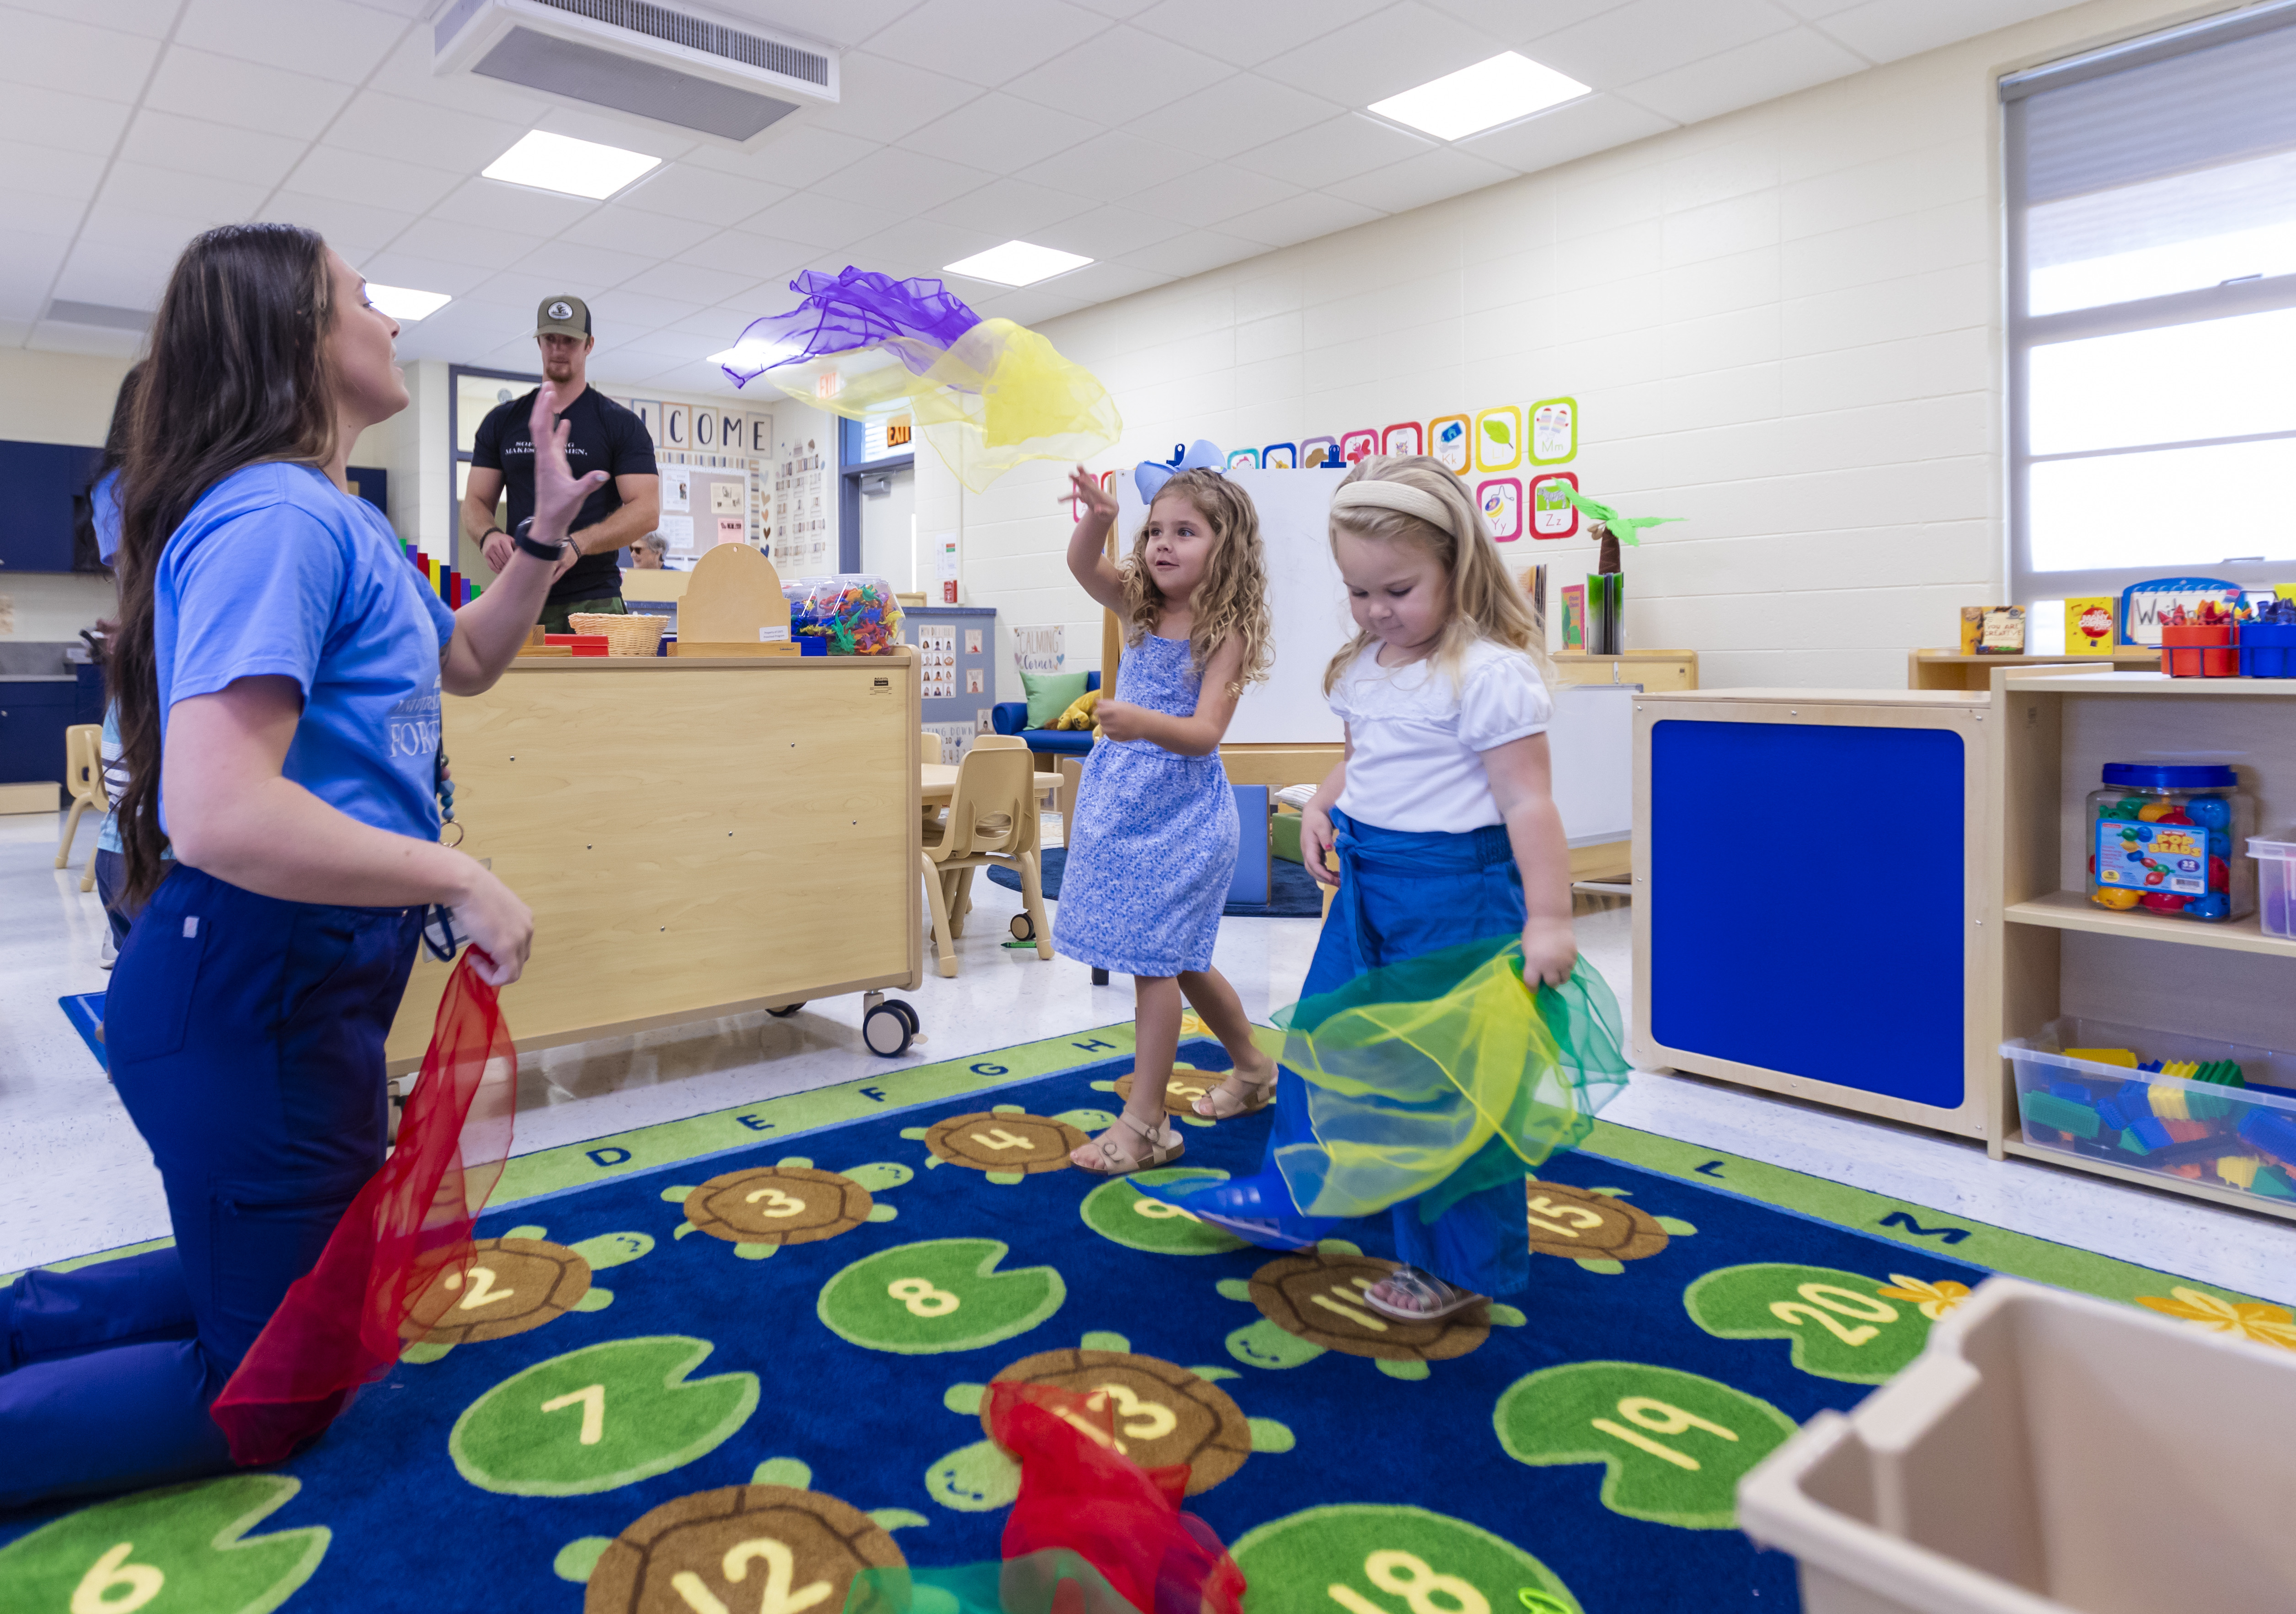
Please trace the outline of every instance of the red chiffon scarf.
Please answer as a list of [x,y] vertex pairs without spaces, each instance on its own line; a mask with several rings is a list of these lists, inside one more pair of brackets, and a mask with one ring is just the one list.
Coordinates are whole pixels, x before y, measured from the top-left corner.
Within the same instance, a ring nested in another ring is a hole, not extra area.
[[403,1348],[402,1329],[417,1299],[450,1270],[463,1270],[472,1254],[471,1233],[510,1152],[515,1102],[516,1061],[493,987],[477,975],[467,951],[449,979],[417,1083],[404,1110],[396,1147],[347,1209],[311,1272],[296,1281],[210,1409],[239,1465],[278,1462],[327,1427],[359,1387],[383,1376]]

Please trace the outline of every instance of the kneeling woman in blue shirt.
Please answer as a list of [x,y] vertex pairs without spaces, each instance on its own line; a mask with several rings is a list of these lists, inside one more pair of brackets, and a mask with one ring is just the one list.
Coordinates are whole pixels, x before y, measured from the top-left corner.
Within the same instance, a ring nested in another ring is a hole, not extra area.
[[0,1296],[0,1509],[226,1470],[231,1459],[209,1405],[385,1154],[384,1040],[409,975],[426,905],[448,906],[501,985],[518,978],[531,942],[531,914],[488,870],[440,842],[437,799],[440,693],[478,693],[501,676],[541,609],[568,522],[599,477],[571,478],[546,386],[536,403],[537,508],[531,536],[483,597],[455,613],[424,585],[381,513],[348,492],[344,467],[360,432],[408,406],[390,317],[369,304],[359,275],[309,230],[262,223],[212,230],[192,242],[174,270],[156,322],[122,487],[121,626],[113,665],[131,785],[119,811],[130,900],[147,904],[121,950],[107,1001],[106,1043],[117,1091],[156,1159],[169,1205],[175,1247],[64,1273],[29,1272]]

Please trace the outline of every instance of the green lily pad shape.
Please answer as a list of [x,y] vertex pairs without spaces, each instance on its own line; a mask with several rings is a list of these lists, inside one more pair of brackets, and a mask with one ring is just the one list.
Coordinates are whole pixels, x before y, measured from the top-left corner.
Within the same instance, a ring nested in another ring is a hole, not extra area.
[[1931,1326],[1931,1316],[1967,1290],[1956,1282],[1948,1289],[1894,1276],[1889,1283],[1843,1270],[1786,1264],[1753,1264],[1716,1269],[1701,1276],[1685,1290],[1684,1304],[1692,1320],[1710,1334],[1728,1340],[1791,1340],[1793,1365],[1816,1376],[1859,1384],[1882,1384],[1921,1354]]
[[1141,1193],[1136,1184],[1157,1184],[1186,1180],[1224,1180],[1230,1175],[1225,1171],[1189,1167],[1166,1167],[1110,1181],[1086,1195],[1079,1210],[1086,1225],[1104,1238],[1131,1249],[1163,1255],[1210,1255],[1245,1248],[1247,1241],[1203,1221],[1181,1208]]
[[1794,1422],[1773,1405],[1716,1381],[1668,1367],[1624,1361],[1594,1361],[1546,1368],[1516,1381],[1500,1398],[1493,1420],[1504,1450],[1531,1467],[1603,1462],[1607,1469],[1600,1494],[1604,1507],[1629,1518],[1693,1529],[1726,1529],[1735,1525],[1734,1496],[1738,1480],[1796,1430]]
[[196,1610],[198,1614],[266,1614],[288,1600],[311,1576],[330,1547],[331,1530],[319,1525],[250,1536],[246,1533],[299,1494],[301,1481],[280,1473],[249,1473],[144,1492],[85,1507],[40,1528],[0,1550],[0,1588],[5,1588],[8,1608],[130,1614],[139,1609]]
[[758,1403],[758,1380],[746,1372],[689,1378],[716,1348],[707,1340],[675,1334],[606,1342],[544,1361],[504,1380],[472,1404],[455,1422],[447,1448],[460,1473],[474,1486],[503,1494],[546,1496],[585,1495],[610,1490],[681,1466],[717,1448],[745,1424]]
[[1562,1579],[1536,1557],[1487,1530],[1447,1515],[1404,1505],[1341,1504],[1313,1508],[1261,1525],[1235,1542],[1231,1551],[1250,1587],[1247,1604],[1253,1611],[1323,1609],[1442,1614],[1482,1610],[1487,1614],[1581,1614],[1580,1605]]
[[866,1348],[909,1356],[976,1349],[1029,1331],[1053,1315],[1066,1299],[1066,1285],[1057,1271],[1046,1266],[999,1272],[996,1266],[1010,1251],[1004,1243],[987,1239],[941,1239],[898,1246],[857,1260],[835,1274],[820,1290],[816,1309],[824,1325],[847,1342]]

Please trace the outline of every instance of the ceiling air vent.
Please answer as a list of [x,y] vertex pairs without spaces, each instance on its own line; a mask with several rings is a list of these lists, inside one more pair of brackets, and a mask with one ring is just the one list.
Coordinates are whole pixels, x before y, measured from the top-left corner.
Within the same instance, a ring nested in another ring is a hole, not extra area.
[[58,298],[51,300],[45,317],[50,321],[142,333],[149,330],[154,317],[151,311],[111,305],[85,302]]
[[803,106],[838,101],[838,60],[811,45],[642,0],[455,0],[434,24],[434,72],[467,72],[521,86],[554,99],[582,102],[738,144],[747,143]]

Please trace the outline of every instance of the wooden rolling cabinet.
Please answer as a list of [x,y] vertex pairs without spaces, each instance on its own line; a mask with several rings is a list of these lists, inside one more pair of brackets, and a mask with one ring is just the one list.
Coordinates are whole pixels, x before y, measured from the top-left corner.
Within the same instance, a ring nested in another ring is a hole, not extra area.
[[1685,650],[1648,650],[1612,655],[1592,655],[1578,652],[1561,652],[1550,657],[1560,682],[1574,684],[1640,684],[1647,692],[1676,692],[1699,689],[1698,652]]
[[2106,655],[1974,655],[1940,650],[1916,650],[1909,652],[1906,689],[1988,692],[1993,673],[2005,668],[2018,669],[2059,667],[2077,669],[2150,671],[2158,670],[2159,652],[2155,650],[2132,646]]
[[[2256,807],[2259,832],[2296,821],[2296,680],[2170,678],[2141,671],[1993,670],[1991,734],[1999,787],[1994,840],[1999,876],[1993,903],[2002,956],[1997,1023],[1979,1028],[1988,1043],[2033,1036],[2061,1015],[2287,1051],[2296,1041],[2296,940],[2264,936],[2256,916],[2213,924],[2138,911],[2110,911],[2087,900],[2087,799],[2108,762],[2182,757],[2231,761]],[[2007,1061],[2002,1061],[1989,1150],[2296,1219],[2296,1205],[2037,1145],[2024,1139]]]
[[[902,646],[884,656],[519,659],[491,691],[444,702],[443,744],[453,762],[465,849],[488,864],[535,913],[533,954],[521,979],[503,992],[504,1012],[521,1049],[532,1049],[846,994],[921,983],[919,711],[916,651]],[[448,971],[422,954],[386,1048],[393,1073],[414,1068],[426,1045]]]

